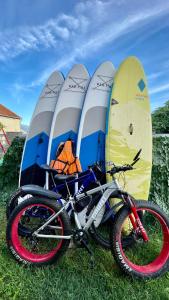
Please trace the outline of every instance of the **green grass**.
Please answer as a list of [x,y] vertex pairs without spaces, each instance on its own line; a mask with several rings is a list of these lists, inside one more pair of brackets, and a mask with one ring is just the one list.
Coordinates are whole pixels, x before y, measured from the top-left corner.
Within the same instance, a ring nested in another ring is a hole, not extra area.
[[118,268],[111,255],[111,253],[104,250],[92,243],[92,247],[95,257],[95,267],[92,271],[89,266],[89,258],[87,253],[82,249],[70,249],[67,253],[57,264],[41,269],[35,268],[37,269],[26,268],[16,262],[8,251],[5,240],[5,231],[6,227],[5,212],[4,204],[10,191],[8,190],[1,194],[2,205],[0,211],[0,222],[1,226],[0,239],[0,299],[25,299],[43,300],[72,299],[80,300],[91,299],[124,299],[129,300],[140,299],[156,299],[169,300],[169,273],[159,279],[148,281],[133,280],[123,275]]

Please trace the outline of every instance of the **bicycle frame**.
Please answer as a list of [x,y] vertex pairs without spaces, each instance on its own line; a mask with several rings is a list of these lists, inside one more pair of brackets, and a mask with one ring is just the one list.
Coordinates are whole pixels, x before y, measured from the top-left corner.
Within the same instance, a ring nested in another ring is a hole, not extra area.
[[115,178],[113,181],[100,186],[90,190],[85,193],[82,193],[78,194],[74,197],[70,197],[69,201],[55,214],[50,217],[44,224],[33,233],[34,236],[44,238],[65,239],[71,239],[72,235],[65,236],[57,235],[48,235],[40,234],[39,232],[45,228],[47,226],[55,219],[60,215],[63,210],[67,210],[70,204],[72,208],[73,209],[75,222],[78,229],[82,229],[82,227],[78,218],[78,214],[74,210],[74,203],[79,200],[83,197],[87,195],[92,195],[100,191],[104,191],[102,196],[88,220],[86,222],[84,227],[83,228],[84,231],[87,231],[95,220],[98,214],[107,201],[111,195],[113,191],[115,191],[120,190],[118,182]]
[[[90,183],[99,183],[99,182],[96,177],[95,173],[92,169],[88,169],[88,170],[84,172],[78,177],[69,181],[61,182],[61,183],[57,185],[56,184],[53,178],[52,177],[53,182],[55,185],[51,190],[54,192],[59,193],[62,195],[62,190],[65,189],[63,190],[67,189],[67,194],[69,194],[69,200],[70,198],[70,191],[71,187],[74,187],[77,182],[77,184],[81,183],[81,184],[78,190],[73,196],[75,197],[80,194],[88,187]],[[64,203],[63,200],[65,200],[64,196],[57,200],[63,207]],[[67,208],[67,212],[69,212],[71,209],[70,204]]]

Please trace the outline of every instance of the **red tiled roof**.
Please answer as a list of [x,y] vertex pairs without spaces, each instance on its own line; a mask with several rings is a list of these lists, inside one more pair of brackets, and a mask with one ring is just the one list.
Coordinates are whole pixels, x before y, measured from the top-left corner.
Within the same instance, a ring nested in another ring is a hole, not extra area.
[[17,119],[21,119],[21,117],[17,115],[13,112],[1,104],[0,105],[0,116],[10,117],[13,118]]

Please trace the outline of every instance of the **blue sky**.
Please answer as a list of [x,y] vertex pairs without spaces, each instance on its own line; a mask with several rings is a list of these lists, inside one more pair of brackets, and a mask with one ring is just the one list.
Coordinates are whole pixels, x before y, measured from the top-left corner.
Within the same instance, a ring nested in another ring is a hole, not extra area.
[[92,75],[97,66],[105,60],[111,60],[117,69],[123,59],[130,55],[135,55],[140,59],[144,67],[148,80],[152,110],[164,104],[169,98],[169,0],[144,0],[140,1],[136,0],[76,0],[64,0],[60,1],[52,0],[24,0],[20,1],[16,0],[0,0],[0,9],[1,13],[0,24],[0,102],[21,116],[23,124],[29,124],[31,116],[40,92],[46,80],[53,70],[61,70],[65,76],[74,63],[81,63],[85,64],[90,74]]

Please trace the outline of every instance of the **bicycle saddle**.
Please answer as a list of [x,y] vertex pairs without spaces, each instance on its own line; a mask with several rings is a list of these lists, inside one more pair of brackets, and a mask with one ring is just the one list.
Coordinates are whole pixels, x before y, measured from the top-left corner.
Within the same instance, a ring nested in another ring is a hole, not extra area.
[[48,172],[48,173],[52,173],[57,174],[58,173],[56,169],[51,168],[49,165],[45,164],[44,164],[40,166],[41,168],[42,169]]
[[53,177],[56,179],[62,181],[66,181],[68,179],[75,179],[76,178],[76,174],[69,175],[57,174]]

